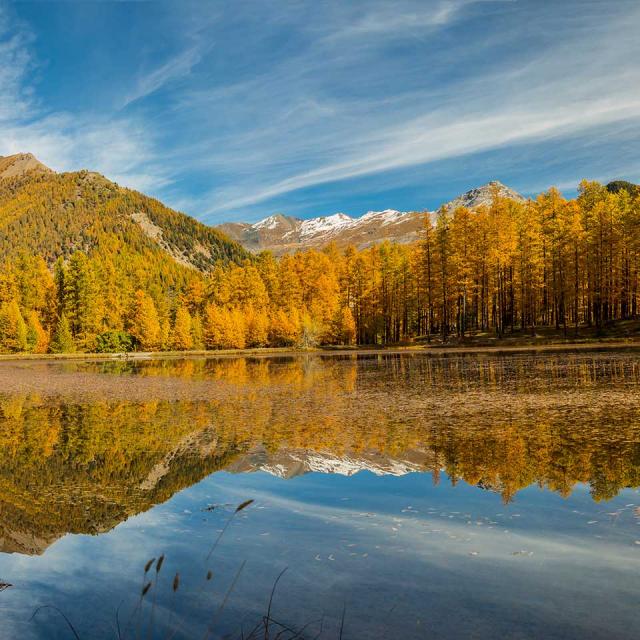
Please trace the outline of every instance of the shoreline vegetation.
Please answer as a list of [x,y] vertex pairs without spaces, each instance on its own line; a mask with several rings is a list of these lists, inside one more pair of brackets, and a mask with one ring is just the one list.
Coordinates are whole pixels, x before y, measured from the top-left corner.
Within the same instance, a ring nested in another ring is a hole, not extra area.
[[336,346],[316,347],[270,347],[237,349],[169,351],[142,351],[103,353],[88,353],[82,352],[47,354],[19,353],[0,353],[0,362],[80,361],[145,360],[204,358],[210,359],[240,357],[295,357],[307,355],[367,355],[420,354],[443,355],[451,354],[516,353],[615,350],[631,350],[640,349],[640,335],[635,337],[581,337],[558,340],[550,340],[542,336],[530,337],[515,337],[484,341],[468,339],[464,342],[420,344]]

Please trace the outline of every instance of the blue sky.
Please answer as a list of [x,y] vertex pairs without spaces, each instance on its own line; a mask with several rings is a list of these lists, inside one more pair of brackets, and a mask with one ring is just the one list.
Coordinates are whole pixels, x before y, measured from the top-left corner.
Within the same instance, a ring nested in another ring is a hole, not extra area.
[[210,224],[234,219],[253,221],[276,212],[305,217],[343,211],[352,215],[384,208],[407,210],[433,208],[461,192],[494,178],[530,195],[554,184],[571,196],[580,178],[640,180],[640,2],[634,0],[610,2],[561,0],[503,1],[448,0],[341,2],[268,1],[244,2],[0,2],[0,155],[29,150],[55,170],[95,169],[124,185],[137,188]]

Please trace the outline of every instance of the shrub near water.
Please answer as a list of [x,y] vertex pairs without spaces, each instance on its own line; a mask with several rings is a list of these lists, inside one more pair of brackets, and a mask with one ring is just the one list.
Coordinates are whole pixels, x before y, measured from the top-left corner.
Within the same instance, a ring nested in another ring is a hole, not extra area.
[[95,346],[96,353],[124,353],[133,351],[134,347],[134,340],[132,336],[124,331],[114,330],[102,333],[96,337]]

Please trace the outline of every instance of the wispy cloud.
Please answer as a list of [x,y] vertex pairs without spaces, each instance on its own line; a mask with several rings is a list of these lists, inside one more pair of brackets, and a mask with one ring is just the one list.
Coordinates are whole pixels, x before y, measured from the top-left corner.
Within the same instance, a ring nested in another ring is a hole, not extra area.
[[23,115],[28,111],[29,97],[29,92],[23,85],[23,80],[32,64],[32,60],[28,50],[32,37],[28,30],[20,27],[14,29],[6,8],[0,3],[0,123]]
[[122,104],[123,108],[134,102],[151,94],[164,86],[171,81],[180,78],[189,73],[194,66],[201,60],[205,48],[201,45],[194,45],[181,52],[160,66],[141,76],[137,81],[134,90],[125,97]]
[[[291,3],[284,12],[278,2],[248,2],[207,13],[199,4],[166,8],[162,33],[147,45],[123,51],[123,76],[107,105],[52,111],[32,78],[37,65],[32,44],[43,35],[21,25],[0,5],[0,153],[31,150],[56,169],[93,168],[126,185],[145,190],[211,222],[231,218],[254,219],[277,207],[296,215],[318,202],[334,202],[332,208],[345,208],[331,194],[350,197],[363,187],[371,190],[423,184],[422,194],[437,163],[447,163],[450,180],[458,178],[453,158],[465,162],[473,154],[506,153],[530,185],[541,181],[540,172],[517,149],[545,146],[570,163],[578,140],[582,140],[582,172],[591,169],[601,176],[605,160],[617,168],[628,151],[601,157],[602,144],[588,149],[594,131],[609,131],[627,145],[640,143],[640,42],[635,31],[640,17],[638,3],[562,2],[542,10],[538,3],[483,0],[399,0],[393,4],[376,0],[362,3]],[[146,32],[155,15],[142,9],[143,22],[131,29],[131,43]],[[385,206],[424,206],[424,202],[390,203]],[[557,179],[566,182],[571,176],[565,173]],[[166,35],[171,46],[161,46]]]
[[[256,116],[256,127],[244,126],[241,135],[229,141],[223,152],[211,154],[207,162],[231,165],[238,176],[237,184],[212,190],[208,195],[211,204],[204,211],[214,218],[297,190],[499,148],[544,140],[557,140],[607,124],[636,121],[640,118],[640,70],[634,61],[640,57],[640,47],[634,37],[635,19],[629,19],[629,5],[623,19],[611,16],[604,22],[583,21],[574,32],[562,33],[544,49],[535,47],[523,57],[501,61],[473,76],[457,68],[481,46],[495,47],[500,38],[496,33],[473,43],[470,50],[461,43],[450,62],[450,72],[458,77],[438,85],[414,83],[410,90],[384,96],[378,93],[334,98],[314,75],[327,64],[338,72],[331,78],[336,85],[342,81],[340,61],[351,62],[356,56],[349,48],[347,34],[382,30],[386,26],[394,32],[439,23],[428,16],[421,21],[412,13],[386,20],[386,13],[368,16],[308,49],[299,59],[287,60],[263,78],[254,78],[248,86],[230,88],[232,99],[241,101],[237,111],[251,110],[253,102],[242,103],[250,93],[259,102],[263,116]],[[366,55],[372,63],[385,57],[386,50],[383,45]],[[226,97],[219,89],[208,99],[224,109]],[[326,51],[326,42],[339,39],[345,43],[339,52]],[[460,6],[451,4],[447,13],[449,21],[460,14]],[[251,165],[261,168],[246,181],[243,169]],[[349,67],[347,73],[357,85],[358,79]],[[369,83],[375,88],[375,73]],[[507,40],[517,34],[507,33]]]
[[132,117],[105,117],[105,114],[87,113],[51,112],[38,99],[29,83],[31,73],[38,68],[38,62],[30,51],[35,37],[28,27],[11,16],[7,6],[0,5],[0,156],[27,151],[33,152],[46,164],[57,170],[74,170],[85,168],[97,170],[128,186],[142,190],[162,188],[168,181],[166,173],[157,162],[157,154],[153,146],[153,137],[145,123]]
[[292,176],[253,193],[231,199],[229,192],[208,212],[231,210],[253,204],[276,196],[307,187],[434,161],[524,142],[563,136],[606,123],[610,123],[636,117],[640,109],[640,97],[612,104],[609,100],[590,103],[588,108],[576,114],[572,108],[560,108],[542,111],[537,110],[520,112],[500,111],[475,119],[464,119],[452,124],[430,124],[427,119],[418,119],[402,127],[401,131],[386,131],[381,144],[370,142],[358,149],[354,157],[342,162],[326,165],[308,172]]
[[383,3],[369,3],[367,11],[352,22],[346,20],[326,38],[326,42],[344,41],[360,37],[364,39],[386,37],[405,37],[413,32],[417,34],[424,34],[425,30],[443,27],[450,23],[465,6],[481,0],[442,0],[411,7],[404,11],[395,4]]

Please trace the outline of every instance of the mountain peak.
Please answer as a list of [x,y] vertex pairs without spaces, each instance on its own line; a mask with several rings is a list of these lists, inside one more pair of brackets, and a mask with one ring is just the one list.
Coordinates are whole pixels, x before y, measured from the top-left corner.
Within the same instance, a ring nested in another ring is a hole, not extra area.
[[268,230],[272,230],[284,225],[285,227],[289,228],[295,225],[298,220],[289,216],[285,216],[279,212],[261,220],[250,226],[255,230],[261,229]]
[[444,205],[445,209],[452,210],[461,207],[473,209],[483,205],[490,205],[493,199],[496,194],[503,198],[519,201],[524,201],[525,199],[522,195],[497,180],[493,180],[484,185],[470,190]]
[[0,156],[0,179],[17,177],[31,172],[48,173],[52,173],[52,170],[42,163],[31,153],[20,153],[8,156]]

